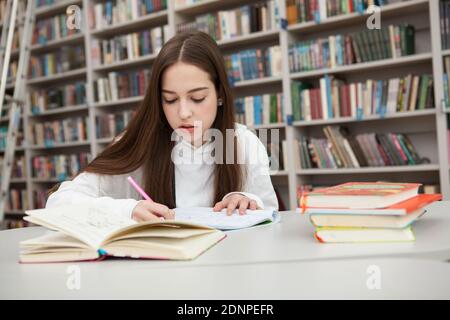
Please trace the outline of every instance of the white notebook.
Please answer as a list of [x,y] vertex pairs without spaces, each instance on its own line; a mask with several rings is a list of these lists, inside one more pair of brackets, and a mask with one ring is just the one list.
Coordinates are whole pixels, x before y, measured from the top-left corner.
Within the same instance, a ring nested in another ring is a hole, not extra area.
[[230,230],[241,229],[251,227],[265,223],[278,222],[280,217],[278,211],[270,210],[247,210],[245,215],[241,215],[235,210],[232,215],[228,216],[225,209],[220,212],[214,212],[212,208],[206,207],[194,207],[190,208],[178,208],[174,209],[175,213],[175,221],[183,221],[203,225],[221,230]]

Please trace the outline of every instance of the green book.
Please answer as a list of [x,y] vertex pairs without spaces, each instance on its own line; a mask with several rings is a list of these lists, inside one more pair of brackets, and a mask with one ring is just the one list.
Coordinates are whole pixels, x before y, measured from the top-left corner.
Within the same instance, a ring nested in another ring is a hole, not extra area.
[[426,108],[425,107],[427,96],[427,92],[430,75],[423,75],[421,76],[420,87],[419,102],[418,106],[418,110],[422,110]]

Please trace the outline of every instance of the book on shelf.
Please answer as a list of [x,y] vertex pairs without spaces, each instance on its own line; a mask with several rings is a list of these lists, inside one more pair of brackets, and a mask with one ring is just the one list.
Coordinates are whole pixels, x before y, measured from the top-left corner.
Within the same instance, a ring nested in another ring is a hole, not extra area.
[[76,154],[62,154],[56,155],[36,156],[32,157],[32,174],[33,178],[42,179],[55,179],[62,181],[72,177],[79,173],[91,160],[91,155],[85,152],[81,152]]
[[[15,155],[14,159],[13,160],[13,164],[11,174],[11,179],[22,179],[26,178],[27,174],[27,169],[25,157],[24,155]],[[4,161],[4,157],[3,154],[0,154],[0,168],[3,168]],[[2,176],[0,176],[0,183],[2,179]]]
[[443,76],[444,96],[445,107],[448,108],[450,107],[450,83],[449,79],[450,69],[450,56],[444,56],[443,61],[444,72]]
[[224,56],[225,64],[226,65],[229,82],[233,84],[240,81],[256,79],[261,79],[267,77],[279,77],[282,73],[282,55],[280,46],[273,46],[268,48],[258,49],[250,49]]
[[27,174],[27,167],[26,160],[25,156],[21,155],[15,155],[12,169],[11,176],[13,178],[19,179],[22,178],[26,178]]
[[49,191],[52,189],[42,189],[41,188],[33,190],[33,201],[34,207],[32,208],[38,209],[45,208],[45,205],[49,195]]
[[[266,148],[268,153],[269,161],[270,161],[269,168],[270,171],[275,173],[281,171],[286,170],[287,159],[285,158],[285,154],[284,150],[286,146],[286,140],[282,140],[281,144],[278,142],[271,142],[273,141],[268,142]],[[284,211],[282,210],[280,209],[280,211]]]
[[191,5],[203,2],[204,0],[175,0],[175,7],[176,9],[182,7]]
[[31,114],[36,115],[52,110],[61,108],[86,104],[86,83],[82,81],[79,81],[62,86],[60,86],[41,88],[34,88],[29,90]]
[[366,11],[372,4],[380,7],[388,4],[389,0],[375,0],[371,1],[357,0],[285,0],[286,4],[286,8],[287,20],[289,25],[314,21],[319,23],[330,17],[354,13],[360,13]]
[[320,79],[317,88],[306,82],[293,81],[291,85],[293,114],[294,121],[308,121],[321,119],[325,120],[334,118],[349,117],[359,119],[373,115],[385,116],[397,113],[434,108],[433,79],[431,74],[416,75],[410,74],[406,76],[382,80],[374,80],[370,79],[360,82],[348,83],[334,76],[326,76]]
[[34,45],[38,44],[43,45],[50,41],[63,39],[80,33],[80,29],[74,28],[68,28],[66,21],[68,16],[64,13],[47,18],[43,19],[38,19],[35,24],[32,36],[32,44]]
[[22,220],[22,218],[12,218],[6,217],[2,222],[2,228],[5,229],[13,229],[22,228],[30,226],[30,225],[31,224],[26,221]]
[[17,75],[18,69],[18,60],[12,60],[9,65],[8,67],[7,80],[7,84],[11,84],[15,83],[15,80]]
[[5,211],[21,211],[28,210],[30,207],[28,202],[27,191],[25,188],[18,189],[16,188],[11,188],[8,192],[6,202]]
[[107,77],[99,77],[94,83],[94,97],[95,101],[100,102],[117,101],[117,100],[126,98],[145,95],[146,89],[149,82],[151,71],[147,68],[142,70],[138,70],[118,72],[109,72]]
[[429,163],[429,159],[420,157],[408,135],[399,133],[363,133],[354,135],[350,133],[346,127],[330,126],[325,126],[323,131],[326,138],[308,138],[303,136],[295,144],[294,150],[298,150],[295,154],[295,163],[298,170],[315,168],[326,169],[349,168],[374,167],[414,165]]
[[109,39],[103,39],[91,38],[91,53],[93,66],[97,66],[101,65],[110,64],[115,62],[131,60],[141,57],[153,54],[157,54],[161,49],[164,43],[169,39],[168,31],[168,25],[161,26],[124,35],[119,35]]
[[31,78],[55,75],[85,67],[85,55],[84,46],[64,46],[57,51],[38,55],[30,57],[30,70],[29,74]]
[[283,95],[281,92],[277,94],[267,94],[255,96],[250,96],[238,98],[234,101],[236,113],[236,121],[251,127],[257,125],[284,123]]
[[59,2],[65,1],[63,0],[35,0],[36,8],[40,8],[53,5],[53,4],[57,4]]
[[60,120],[41,122],[34,123],[31,127],[31,135],[33,138],[33,144],[41,146],[51,146],[57,143],[77,142],[88,141],[89,132],[88,131],[88,116],[83,117],[73,117]]
[[380,29],[366,30],[349,34],[340,34],[327,37],[298,42],[289,46],[289,63],[291,72],[300,72],[323,69],[368,62],[401,57],[415,54],[415,26],[406,24],[404,25],[390,25]]
[[96,116],[96,137],[100,139],[103,138],[112,138],[120,134],[126,127],[137,111],[134,110],[126,110],[124,111],[106,114],[103,114]]
[[11,50],[14,51],[19,50],[20,48],[20,42],[23,36],[23,32],[22,28],[18,28],[16,27],[15,31],[14,29],[12,44]]
[[[0,126],[0,151],[4,151],[6,148],[7,140],[8,126]],[[21,121],[20,125],[16,140],[16,148],[21,147],[23,147],[24,139],[24,135],[22,127],[22,123]]]
[[181,23],[177,25],[177,32],[183,32],[197,30],[202,31],[210,35],[216,41],[231,39],[240,36],[262,31],[277,30],[279,23],[279,13],[278,2],[274,0],[258,2],[252,4],[248,4],[229,10],[221,10],[216,12],[204,14],[197,16],[194,21]]
[[113,1],[109,0],[104,2],[89,2],[88,13],[88,24],[91,29],[99,30],[111,26],[132,21],[149,14],[163,10],[167,8],[167,0],[119,0]]
[[[5,15],[11,13],[6,11],[7,5],[6,7],[7,1],[3,0],[1,1],[0,2],[0,21],[2,21],[3,22],[5,18]],[[18,1],[17,6],[17,17],[20,17],[25,14],[26,10],[26,2],[24,1]]]
[[450,1],[448,0],[441,0],[439,1],[440,11],[440,25],[441,39],[441,43],[442,49],[446,50],[450,48]]
[[315,236],[318,241],[326,243],[387,242],[406,242],[415,241],[415,236],[411,226],[425,214],[427,206],[442,199],[441,194],[425,195],[418,195],[420,184],[414,183],[361,182],[350,182],[339,185],[310,192],[304,193],[300,201],[300,212],[308,214],[311,222],[315,229]]

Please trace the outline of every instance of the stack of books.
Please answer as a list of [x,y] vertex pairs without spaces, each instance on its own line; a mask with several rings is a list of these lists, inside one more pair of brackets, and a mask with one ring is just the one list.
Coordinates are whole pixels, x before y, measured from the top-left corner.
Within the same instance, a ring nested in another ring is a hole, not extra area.
[[442,199],[441,194],[418,194],[420,184],[412,183],[393,183],[377,182],[373,183],[351,182],[310,192],[303,193],[300,203],[300,211],[309,215],[310,220],[315,229],[315,236],[318,241],[324,243],[362,243],[385,242],[411,242],[415,241],[412,225],[426,213],[425,207],[434,202]]

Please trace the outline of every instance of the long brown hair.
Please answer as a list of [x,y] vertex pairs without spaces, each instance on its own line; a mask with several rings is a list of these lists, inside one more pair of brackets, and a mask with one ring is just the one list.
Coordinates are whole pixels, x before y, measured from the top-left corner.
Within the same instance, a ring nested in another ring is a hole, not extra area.
[[215,164],[214,177],[214,203],[220,201],[229,192],[238,191],[242,188],[244,171],[236,161],[231,164],[226,163],[227,153],[233,152],[232,160],[237,158],[237,137],[233,137],[233,141],[227,141],[226,129],[234,129],[234,106],[232,94],[229,85],[223,57],[215,41],[205,33],[197,31],[178,34],[167,42],[162,48],[154,62],[150,81],[144,98],[133,118],[118,141],[110,145],[93,160],[83,171],[100,174],[113,175],[129,173],[143,166],[143,182],[145,190],[156,202],[164,204],[172,208],[176,206],[173,193],[174,187],[174,165],[171,159],[171,153],[175,143],[171,139],[172,129],[169,124],[162,109],[161,84],[162,75],[167,68],[179,61],[197,66],[209,74],[211,80],[214,84],[219,98],[223,100],[223,105],[218,107],[216,119],[213,124],[213,128],[220,130],[223,138],[223,152],[217,152],[216,156],[222,157],[221,161]]

